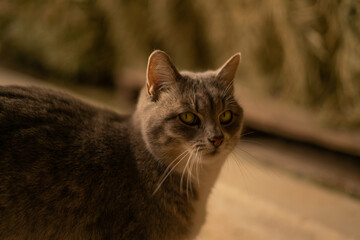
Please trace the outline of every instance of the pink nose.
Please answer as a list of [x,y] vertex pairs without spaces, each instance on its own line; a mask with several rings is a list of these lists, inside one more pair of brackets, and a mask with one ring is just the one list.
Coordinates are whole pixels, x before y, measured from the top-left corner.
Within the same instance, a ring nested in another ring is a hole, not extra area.
[[223,137],[215,137],[207,139],[216,147],[220,146],[222,143],[224,139]]

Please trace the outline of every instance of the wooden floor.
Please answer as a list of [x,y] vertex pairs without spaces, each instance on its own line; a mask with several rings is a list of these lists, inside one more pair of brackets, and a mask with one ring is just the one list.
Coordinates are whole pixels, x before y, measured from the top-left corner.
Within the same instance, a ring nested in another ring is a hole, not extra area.
[[[340,192],[325,187],[280,169],[256,160],[250,155],[240,151],[238,151],[227,160],[209,201],[207,221],[198,238],[200,240],[262,240],[266,239],[275,240],[318,240],[343,240],[360,239],[360,200]],[[36,80],[23,75],[10,72],[0,68],[0,84],[39,84]],[[256,146],[246,150],[251,153],[257,152]],[[82,94],[86,97],[93,94]]]
[[207,222],[199,236],[198,240],[213,240],[222,239],[233,240],[237,239],[254,240],[272,239],[297,240],[319,239],[324,240],[360,239],[360,201],[340,192],[326,188],[270,166],[263,165],[246,154],[236,154],[231,156],[224,167],[209,202]]

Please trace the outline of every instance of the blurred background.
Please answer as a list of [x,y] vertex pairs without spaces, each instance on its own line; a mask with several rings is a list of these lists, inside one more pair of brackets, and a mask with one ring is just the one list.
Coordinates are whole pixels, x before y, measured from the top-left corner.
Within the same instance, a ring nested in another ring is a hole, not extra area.
[[201,70],[218,67],[223,61],[236,52],[242,51],[243,61],[239,73],[239,80],[256,90],[276,98],[316,110],[316,114],[325,114],[325,122],[334,126],[350,128],[360,125],[360,2],[356,0],[275,0],[271,1],[259,0],[224,1],[188,0],[119,1],[113,0],[60,0],[46,1],[0,0],[0,57],[2,64],[40,76],[52,77],[68,81],[105,87],[114,86],[125,71],[132,69],[143,73],[146,66],[147,57],[155,49],[165,50],[175,61],[179,68]]
[[[298,232],[299,239],[344,239],[360,239],[360,230],[353,228],[350,222],[360,221],[360,0],[221,0],[154,0],[150,1],[136,0],[0,0],[0,84],[47,84],[68,90],[88,99],[115,107],[121,112],[132,112],[138,91],[144,85],[147,59],[152,50],[159,49],[166,51],[180,70],[184,69],[198,71],[218,68],[233,54],[240,51],[242,55],[242,62],[236,79],[238,99],[245,109],[246,125],[242,146],[245,152],[244,169],[249,162],[258,162],[260,169],[272,169],[286,175],[289,182],[300,176],[310,186],[316,184],[322,191],[333,191],[345,198],[333,203],[339,207],[339,214],[331,217],[340,219],[337,226],[345,235],[338,235],[325,231],[327,235],[317,235],[311,231],[318,228],[297,228],[298,221],[290,221]],[[252,228],[239,230],[241,223],[231,222],[233,236],[226,239],[235,239],[239,236],[244,236],[248,239],[265,239],[256,235],[240,235]],[[353,201],[347,216],[341,208],[344,201]],[[293,187],[279,186],[284,191],[276,196],[284,198]],[[285,231],[280,227],[275,231],[283,233],[273,239],[288,239]],[[329,220],[329,207],[316,215]],[[270,228],[275,213],[262,228]],[[255,168],[253,177],[248,180],[260,179]],[[307,211],[301,209],[299,219],[307,219],[302,214]],[[238,184],[235,197],[242,193]],[[321,199],[325,201],[331,197],[324,195]],[[327,224],[325,220],[319,220],[322,226]],[[315,215],[307,216],[312,221]],[[341,227],[347,223],[346,231]],[[329,223],[329,229],[335,226]],[[314,235],[306,235],[309,231]],[[304,203],[304,198],[298,204]]]

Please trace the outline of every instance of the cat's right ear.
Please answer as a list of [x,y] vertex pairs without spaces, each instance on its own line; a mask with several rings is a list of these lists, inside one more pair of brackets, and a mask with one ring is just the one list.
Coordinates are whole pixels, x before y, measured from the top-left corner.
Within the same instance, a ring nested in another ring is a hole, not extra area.
[[232,56],[218,71],[217,75],[226,88],[226,91],[229,92],[233,92],[233,81],[235,77],[237,70],[239,64],[241,60],[241,53],[239,52]]
[[159,50],[155,50],[150,56],[148,61],[147,72],[147,92],[154,102],[157,100],[161,91],[171,84],[175,82],[180,75],[168,56],[165,52]]

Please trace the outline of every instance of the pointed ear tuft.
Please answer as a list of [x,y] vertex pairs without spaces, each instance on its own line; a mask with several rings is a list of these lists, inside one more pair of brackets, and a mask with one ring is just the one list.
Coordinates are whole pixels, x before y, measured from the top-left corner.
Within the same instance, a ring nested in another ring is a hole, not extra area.
[[159,50],[155,50],[150,56],[148,60],[147,75],[147,91],[149,95],[153,100],[157,100],[161,91],[166,88],[166,86],[174,82],[180,75],[171,61],[168,55],[164,52]]
[[239,64],[241,60],[241,53],[239,52],[232,56],[218,71],[217,75],[219,79],[219,80],[223,82],[227,88],[233,87],[233,81],[235,77],[237,70]]

